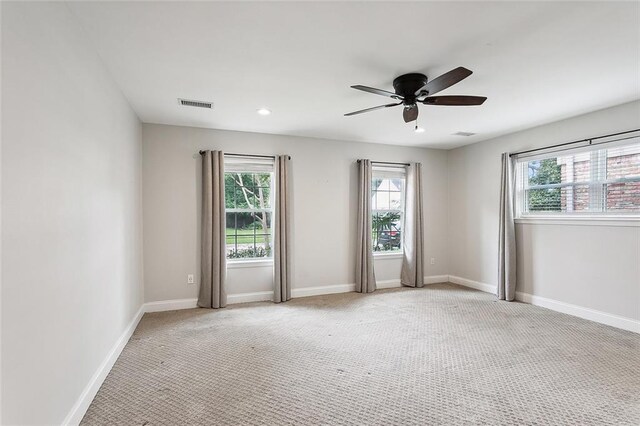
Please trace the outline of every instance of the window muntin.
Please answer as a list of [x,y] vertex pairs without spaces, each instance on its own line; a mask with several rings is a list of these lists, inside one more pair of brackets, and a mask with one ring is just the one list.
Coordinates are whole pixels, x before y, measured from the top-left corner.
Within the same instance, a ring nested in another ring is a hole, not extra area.
[[372,215],[372,244],[374,253],[390,253],[402,251],[402,231],[404,223],[405,193],[405,168],[374,167],[372,175],[372,197],[371,201]]
[[552,215],[640,215],[640,143],[637,138],[632,142],[624,145],[610,146],[605,144],[558,154],[518,160],[516,171],[517,175],[516,202],[519,217]]
[[273,231],[272,224],[273,173],[269,171],[256,171],[249,167],[244,167],[251,171],[241,171],[242,166],[229,167],[234,171],[225,171],[226,242],[228,259],[245,259],[272,258]]

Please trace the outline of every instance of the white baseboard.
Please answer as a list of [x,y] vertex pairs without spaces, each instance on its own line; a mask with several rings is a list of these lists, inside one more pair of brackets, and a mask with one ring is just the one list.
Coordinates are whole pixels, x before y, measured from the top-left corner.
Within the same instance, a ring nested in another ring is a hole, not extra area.
[[[355,291],[355,284],[341,284],[337,285],[321,286],[296,288],[292,289],[292,297],[297,298],[321,295],[344,293]],[[189,298],[150,302],[145,303],[144,308],[144,312],[157,312],[197,308],[197,298]],[[233,304],[273,300],[273,291],[262,291],[258,292],[233,294],[227,295],[227,302],[229,305]],[[377,289],[398,288],[402,286],[400,280],[383,280],[376,283]],[[448,282],[449,275],[425,276],[424,279],[425,284],[430,284]]]
[[[402,287],[401,281],[398,279],[394,279],[396,280],[388,280],[376,281],[376,289],[378,289],[397,288]],[[355,284],[354,287],[355,289]]]
[[[376,288],[378,289],[397,288],[402,287],[401,281],[399,278],[394,280],[385,280],[376,282]],[[440,283],[445,283],[449,281],[449,275],[437,275],[435,276],[427,276],[423,277],[424,283],[426,285]]]
[[449,282],[449,275],[435,275],[433,276],[425,276],[424,278],[424,282],[425,284],[429,284],[444,283]]
[[[640,321],[584,307],[521,292],[516,292],[516,299],[523,302],[579,317],[633,332],[640,333]],[[456,276],[439,275],[424,277],[425,284],[431,284],[445,282],[450,282],[492,294],[496,294],[496,286]],[[355,291],[355,284],[339,284],[341,285],[321,286],[292,289],[292,297],[297,298],[321,295],[344,293]],[[153,302],[148,302],[143,306],[144,312],[155,312],[196,308],[198,299],[181,299]],[[233,304],[273,300],[273,292],[269,291],[245,293],[228,295],[228,304]],[[377,289],[396,288],[401,287],[400,280],[384,280],[377,282]]]
[[82,419],[98,391],[110,371],[136,328],[144,313],[144,304],[140,308],[101,364],[98,368],[78,399],[64,420],[62,424],[68,426],[74,426],[80,424]]
[[246,303],[250,302],[267,301],[273,301],[274,293],[273,291],[262,291],[260,292],[245,293],[235,294],[231,294],[227,296],[227,303],[230,304]]
[[456,276],[449,275],[449,282],[478,290],[489,293],[496,294],[496,286],[464,278]]
[[[145,303],[144,308],[144,312],[160,312],[176,310],[189,309],[197,308],[197,298],[191,298],[187,299],[177,299],[161,301],[149,302]],[[258,292],[234,294],[227,295],[227,305],[261,301],[273,301],[273,291],[261,291],[263,292]]]
[[306,297],[320,295],[333,294],[351,292],[355,291],[355,283],[353,284],[344,284],[324,286],[308,287],[296,288],[292,289],[292,297],[295,298]]
[[197,308],[197,298],[190,298],[188,299],[177,299],[160,301],[150,302],[144,303],[144,313],[157,312],[169,311],[176,310]]
[[640,333],[640,321],[584,307],[522,292],[516,292],[516,300],[574,316],[589,320],[636,333]]
[[[636,333],[640,333],[640,321],[580,306],[522,292],[516,292],[516,300],[537,306],[596,322]],[[449,276],[450,282],[494,294],[496,293],[496,286],[467,279],[455,276]]]
[[[355,291],[355,283],[351,284],[347,284],[302,288],[292,289],[292,297],[296,298],[320,295],[343,293]],[[401,281],[398,279],[393,280],[384,280],[376,282],[376,288],[378,289],[397,288],[402,287]],[[424,277],[425,284],[432,284],[446,282],[448,281],[448,275],[439,275],[435,276],[430,276]]]

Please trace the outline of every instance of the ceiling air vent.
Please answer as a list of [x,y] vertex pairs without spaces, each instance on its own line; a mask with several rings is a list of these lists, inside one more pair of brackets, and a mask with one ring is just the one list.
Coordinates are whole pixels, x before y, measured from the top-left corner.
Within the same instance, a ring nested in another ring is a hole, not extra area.
[[196,107],[201,108],[212,109],[213,107],[213,102],[200,101],[183,99],[178,99],[181,105],[184,106]]
[[452,135],[458,136],[462,136],[467,137],[475,135],[475,133],[470,132],[466,132],[460,131],[455,133]]

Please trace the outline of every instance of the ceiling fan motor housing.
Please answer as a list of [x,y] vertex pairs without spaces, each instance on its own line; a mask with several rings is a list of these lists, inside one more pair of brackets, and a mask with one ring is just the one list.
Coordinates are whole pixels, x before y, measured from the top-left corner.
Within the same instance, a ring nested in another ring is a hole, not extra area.
[[405,74],[398,77],[393,81],[393,86],[396,94],[403,97],[405,105],[415,105],[416,97],[415,93],[425,85],[426,85],[428,80],[426,75],[418,73],[411,73],[409,74]]

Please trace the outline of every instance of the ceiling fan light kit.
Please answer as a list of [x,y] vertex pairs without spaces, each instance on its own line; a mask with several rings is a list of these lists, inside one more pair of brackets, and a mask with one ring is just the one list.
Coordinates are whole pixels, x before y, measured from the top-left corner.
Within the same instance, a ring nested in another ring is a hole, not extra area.
[[[345,116],[350,116],[381,109],[403,105],[403,118],[406,123],[417,120],[419,113],[418,104],[442,106],[467,106],[482,105],[487,98],[485,97],[461,95],[437,96],[433,95],[461,81],[471,75],[473,72],[463,67],[458,67],[434,79],[429,81],[426,75],[418,73],[405,74],[398,77],[393,81],[394,92],[358,85],[350,86],[355,89],[391,98],[399,102],[374,107],[345,114]],[[414,131],[418,132],[417,123]]]

